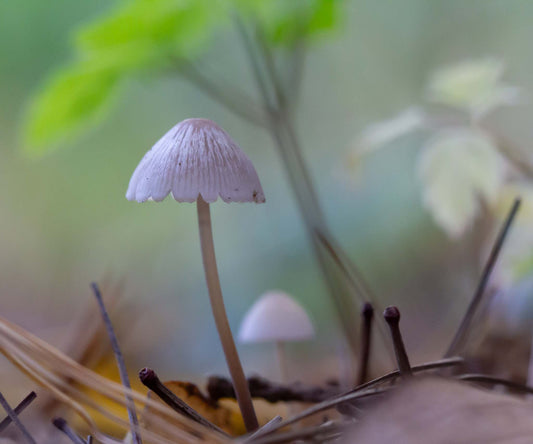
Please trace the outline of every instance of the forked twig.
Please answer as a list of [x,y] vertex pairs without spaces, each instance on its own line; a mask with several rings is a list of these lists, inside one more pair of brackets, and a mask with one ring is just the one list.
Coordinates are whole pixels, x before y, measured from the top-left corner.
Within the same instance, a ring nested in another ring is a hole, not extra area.
[[[36,398],[36,393],[32,390],[13,410],[17,416]],[[13,421],[9,415],[7,417],[3,419],[0,423],[0,433]]]
[[[109,316],[105,307],[100,290],[97,284],[93,282],[91,286],[100,309],[101,315],[107,330],[107,331],[116,360],[121,380],[124,387],[131,390],[131,386],[122,353]],[[139,424],[133,400],[129,394],[126,394],[127,407],[132,435],[132,441],[136,444],[142,444],[142,440],[138,432]]]
[[484,267],[482,275],[466,313],[445,355],[445,358],[457,353],[464,344],[468,335],[473,320],[481,301],[493,270],[505,240],[520,207],[521,202],[520,198],[516,198],[510,210],[493,246],[487,261]]
[[28,443],[33,444],[37,444],[33,438],[29,432],[26,428],[22,423],[15,412],[10,406],[0,391],[0,403],[10,418],[12,422],[16,425],[23,435]]

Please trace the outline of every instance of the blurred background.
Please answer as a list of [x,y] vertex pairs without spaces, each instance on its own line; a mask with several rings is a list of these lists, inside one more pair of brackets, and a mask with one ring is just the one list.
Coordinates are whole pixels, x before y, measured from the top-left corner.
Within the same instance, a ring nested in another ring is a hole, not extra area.
[[[283,164],[268,133],[227,111],[192,84],[170,71],[132,76],[121,85],[102,121],[39,157],[24,149],[24,120],[31,103],[52,74],[75,58],[74,35],[80,28],[114,10],[122,2],[20,1],[0,2],[0,313],[60,347],[65,346],[65,334],[93,301],[89,287],[90,281],[124,281],[122,302],[135,307],[136,316],[120,320],[132,367],[153,366],[164,378],[200,380],[207,374],[227,372],[208,303],[199,247],[195,207],[168,199],[161,203],[134,204],[124,198],[130,176],[145,152],[175,123],[191,116],[213,119],[232,135],[255,164],[268,201],[264,205],[215,203],[212,212],[220,276],[232,328],[236,332],[246,311],[265,290],[280,288],[290,293],[308,310],[316,325],[317,337],[313,341],[291,345],[291,377],[309,382],[339,375],[338,352],[343,347],[337,319],[307,237]],[[531,159],[533,68],[530,45],[533,40],[533,4],[522,1],[407,0],[400,2],[340,1],[339,18],[330,31],[320,33],[307,48],[303,81],[295,116],[298,134],[331,231],[363,273],[382,306],[396,304],[402,311],[402,326],[413,363],[441,356],[458,324],[479,278],[483,257],[478,253],[494,238],[492,229],[477,218],[459,237],[451,238],[437,224],[423,204],[420,179],[416,172],[417,157],[427,134],[411,133],[354,163],[352,155],[360,135],[370,124],[390,118],[410,106],[424,103],[428,81],[436,70],[468,60],[495,57],[506,63],[505,82],[520,86],[523,98],[517,106],[498,109],[488,120]],[[228,80],[258,97],[238,34],[229,25],[220,29],[200,58],[214,76]],[[239,345],[246,371],[277,377],[274,350],[267,345]],[[2,371],[10,371],[6,361],[1,361]]]

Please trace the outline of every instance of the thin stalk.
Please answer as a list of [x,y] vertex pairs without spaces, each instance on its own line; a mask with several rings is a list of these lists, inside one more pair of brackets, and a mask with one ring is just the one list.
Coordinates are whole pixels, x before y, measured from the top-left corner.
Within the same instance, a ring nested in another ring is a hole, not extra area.
[[[100,290],[97,284],[93,282],[91,285],[93,292],[98,304],[111,344],[114,353],[122,384],[126,389],[131,390],[131,386],[122,353],[108,313],[107,313]],[[136,444],[142,444],[142,440],[138,431],[139,429],[139,424],[135,407],[132,397],[128,394],[125,394],[128,414],[132,435],[132,441]]]
[[399,326],[400,317],[400,313],[397,307],[391,306],[386,308],[383,315],[385,320],[389,326],[400,375],[403,377],[408,377],[412,376],[412,371],[406,351]]
[[491,275],[497,260],[510,228],[520,208],[521,200],[516,197],[506,219],[502,226],[485,265],[483,271],[482,275],[475,292],[463,319],[444,357],[448,357],[457,353],[464,344],[468,335],[471,325],[486,289]]
[[360,356],[357,380],[356,383],[356,387],[362,384],[367,380],[371,342],[371,335],[372,323],[374,315],[374,309],[370,303],[365,303],[362,310],[361,339]]
[[229,324],[222,295],[215,255],[209,204],[199,196],[197,202],[197,208],[201,249],[206,280],[211,306],[217,329],[235,391],[238,404],[242,414],[247,431],[251,432],[259,428],[249,389],[242,367]]
[[0,391],[0,403],[10,418],[12,422],[16,425],[24,437],[27,442],[31,444],[37,444],[33,438],[29,432],[26,428],[21,422],[14,410],[10,406]]
[[282,383],[287,384],[289,381],[289,375],[286,356],[284,343],[281,341],[276,341],[275,345],[280,374],[280,379]]

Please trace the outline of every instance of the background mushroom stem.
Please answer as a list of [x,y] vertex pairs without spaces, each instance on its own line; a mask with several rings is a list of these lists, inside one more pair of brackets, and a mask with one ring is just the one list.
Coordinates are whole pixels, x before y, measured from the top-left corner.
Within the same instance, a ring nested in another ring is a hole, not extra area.
[[213,239],[209,204],[199,195],[197,202],[198,221],[203,263],[210,301],[213,314],[235,391],[238,404],[242,414],[245,426],[248,432],[258,429],[258,423],[253,406],[248,384],[245,377],[228,321],[222,295],[215,255]]
[[289,375],[287,362],[285,349],[283,341],[276,341],[276,350],[279,368],[281,381],[283,383],[289,383]]

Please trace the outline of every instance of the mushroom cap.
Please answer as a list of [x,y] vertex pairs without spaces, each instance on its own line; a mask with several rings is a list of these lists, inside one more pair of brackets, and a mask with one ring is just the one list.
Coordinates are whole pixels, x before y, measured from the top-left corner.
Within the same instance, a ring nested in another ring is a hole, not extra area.
[[304,308],[291,297],[287,294],[279,290],[275,290],[264,293],[253,305],[246,314],[241,324],[239,334],[239,340],[242,342],[265,342],[288,341],[299,341],[314,338],[314,328],[311,321]]
[[224,202],[252,202],[261,203],[266,200],[257,174],[251,161],[225,131],[210,120],[194,118],[182,121],[169,130],[145,155],[135,170],[130,180],[126,195],[126,199],[141,202],[148,200],[161,201],[171,192],[177,202],[195,202],[200,195],[208,203],[216,201],[219,195]]

